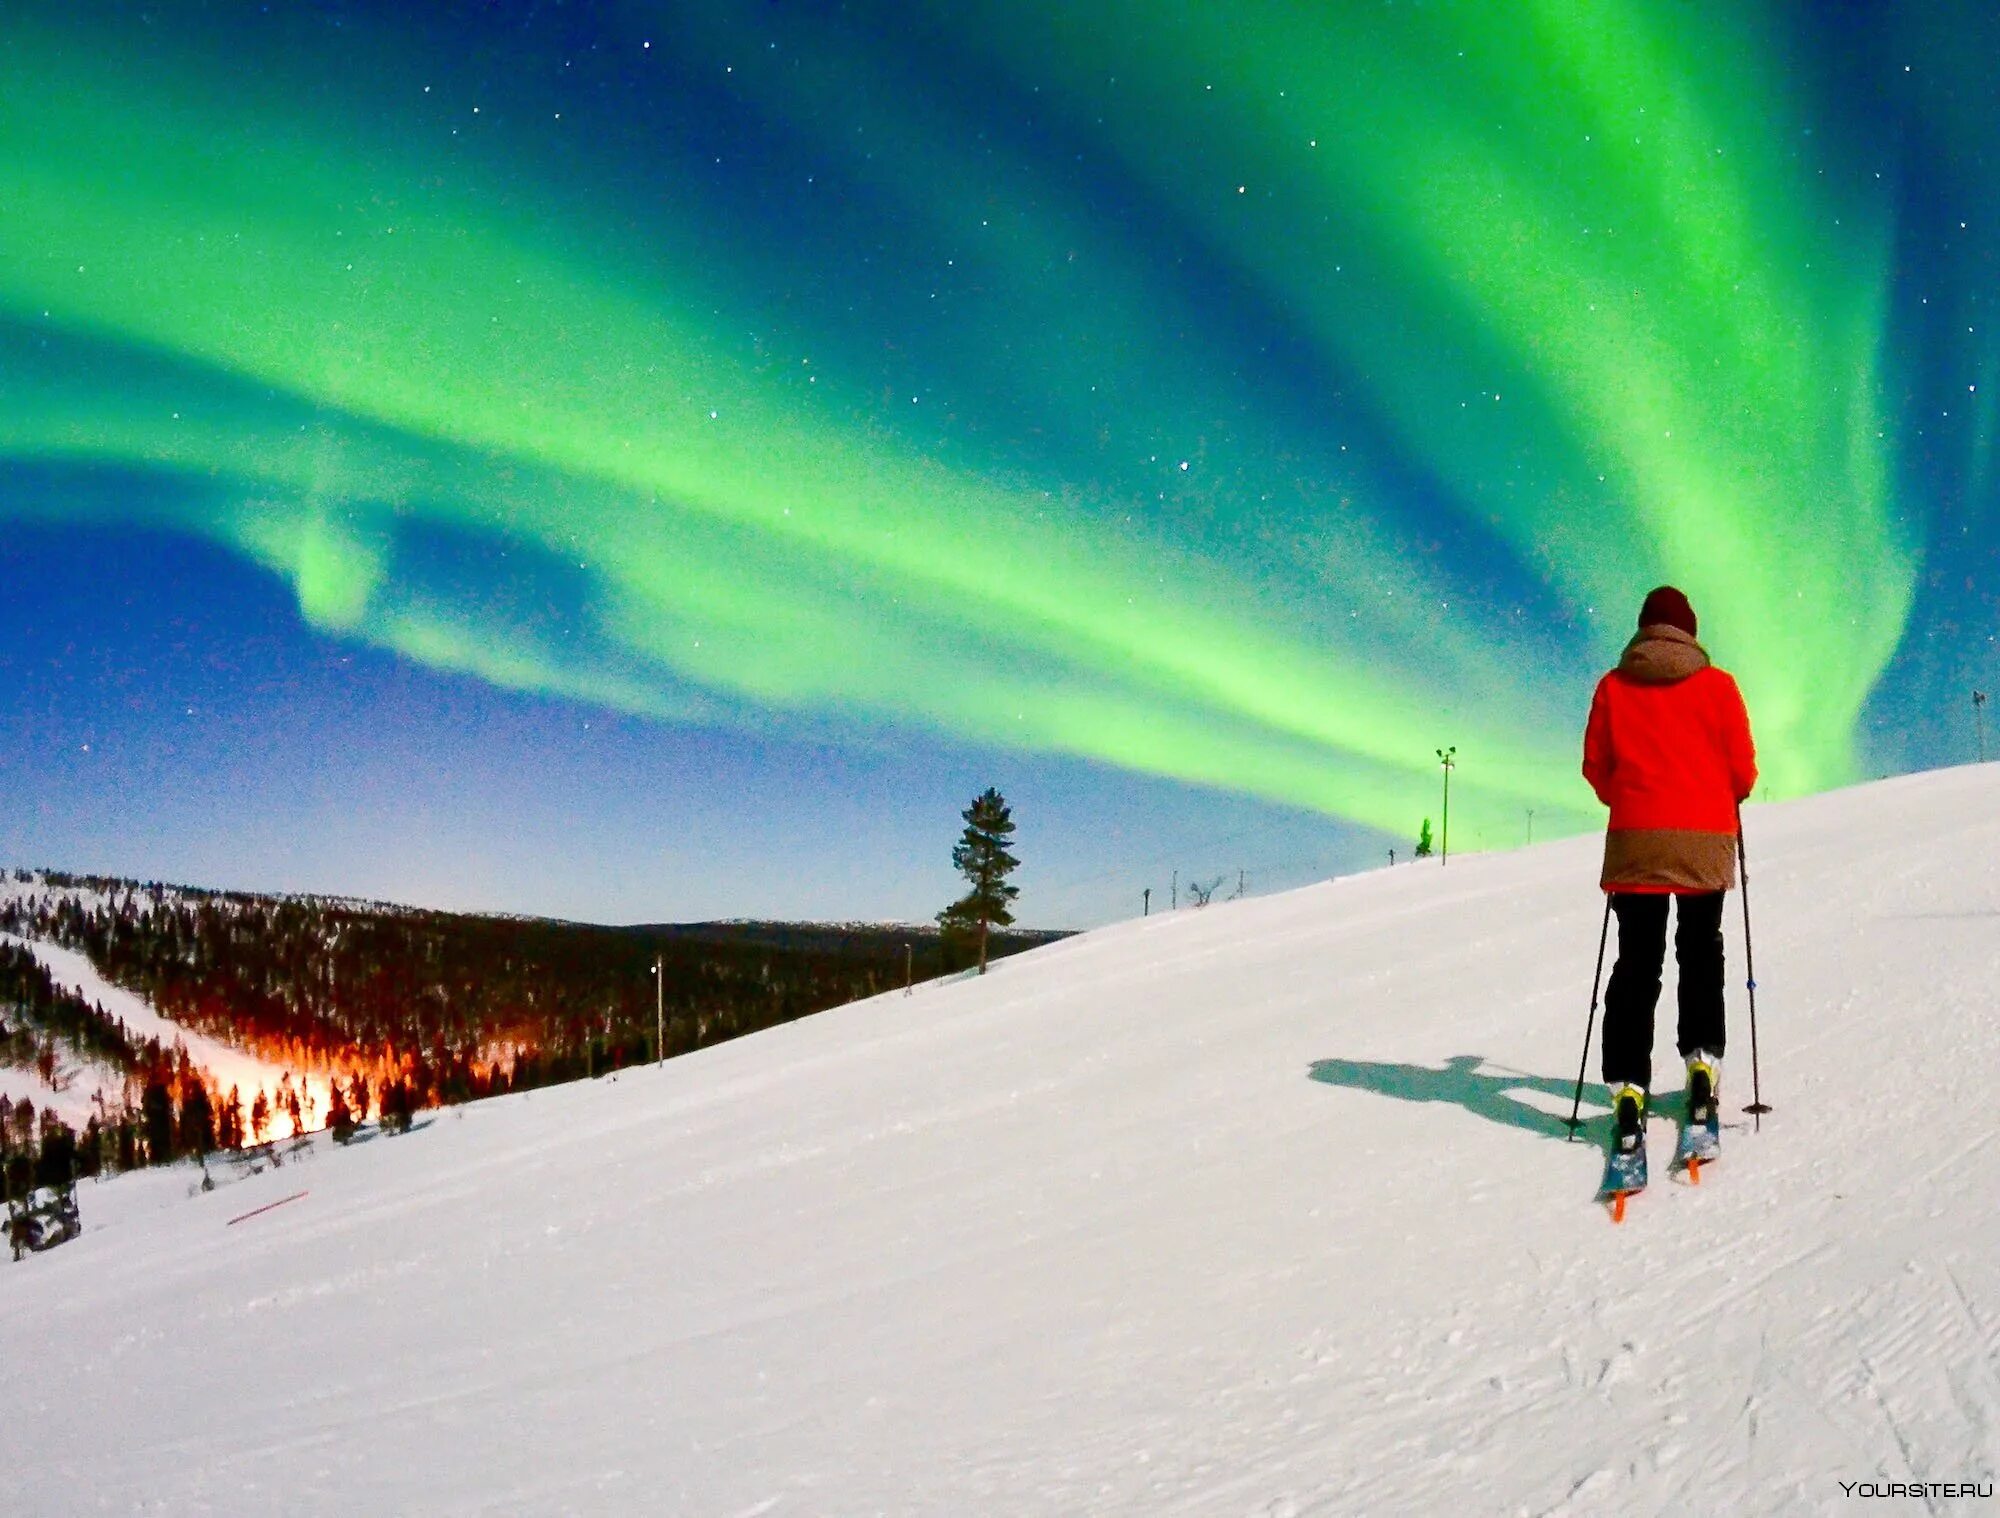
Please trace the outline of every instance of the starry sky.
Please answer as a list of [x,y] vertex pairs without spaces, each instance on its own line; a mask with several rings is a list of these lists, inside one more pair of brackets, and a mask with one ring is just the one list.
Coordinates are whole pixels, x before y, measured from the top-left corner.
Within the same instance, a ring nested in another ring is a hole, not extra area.
[[1016,807],[1025,922],[1076,927],[1128,915],[1181,878],[1265,890],[1382,863],[1439,812],[1437,748],[1453,745],[1452,844],[1494,849],[1602,825],[1576,770],[1582,713],[1651,585],[1681,584],[1750,703],[1771,798],[1975,756],[1972,692],[1993,670],[1996,95],[2000,16],[1977,4],[1488,3],[654,4],[79,3],[9,6],[0,30],[0,861],[628,922],[734,916],[927,917],[949,898],[958,810],[990,783]]

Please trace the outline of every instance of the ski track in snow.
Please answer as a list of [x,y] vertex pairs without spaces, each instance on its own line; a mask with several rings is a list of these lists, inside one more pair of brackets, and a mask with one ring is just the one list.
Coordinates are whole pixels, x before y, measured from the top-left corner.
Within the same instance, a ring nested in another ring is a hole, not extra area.
[[[314,1148],[283,1168],[190,1197],[185,1170],[85,1186],[83,1239],[11,1271],[0,1361],[43,1370],[5,1378],[0,1405],[12,1506],[31,1511],[1245,1514],[1851,1512],[1840,1481],[1994,1481],[2000,1444],[2000,1156],[1989,1093],[2000,1087],[2000,765],[1892,781],[1749,813],[1764,1095],[1777,1109],[1753,1132],[1739,898],[1726,917],[1731,982],[1723,1157],[1697,1188],[1657,1175],[1618,1228],[1589,1200],[1601,1166],[1602,1102],[1583,1143],[1563,1140],[1599,927],[1595,838],[1413,867],[1121,925],[999,963],[986,979],[885,996],[641,1071],[440,1113],[409,1137]],[[1656,1086],[1674,1089],[1671,971],[1657,1038]],[[1978,1511],[1985,1502],[1868,1501],[1870,1512]],[[224,1220],[308,1187],[308,1196],[232,1228]],[[1664,1112],[1649,1133],[1658,1155],[1674,1141]]]

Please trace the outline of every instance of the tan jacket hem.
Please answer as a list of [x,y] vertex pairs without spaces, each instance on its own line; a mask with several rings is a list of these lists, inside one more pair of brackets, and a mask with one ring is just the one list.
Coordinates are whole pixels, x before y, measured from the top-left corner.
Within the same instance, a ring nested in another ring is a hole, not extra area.
[[1621,829],[1606,833],[1601,886],[1608,891],[1628,890],[1691,893],[1730,890],[1736,883],[1737,842],[1734,834],[1680,829]]

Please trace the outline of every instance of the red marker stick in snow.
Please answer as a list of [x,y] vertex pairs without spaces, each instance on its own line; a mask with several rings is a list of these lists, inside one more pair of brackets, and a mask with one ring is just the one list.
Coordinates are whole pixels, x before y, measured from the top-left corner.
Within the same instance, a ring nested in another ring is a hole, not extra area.
[[231,1226],[254,1217],[290,1202],[300,1199],[308,1195],[308,1190],[299,1192],[272,1202],[230,1219],[225,1226]]

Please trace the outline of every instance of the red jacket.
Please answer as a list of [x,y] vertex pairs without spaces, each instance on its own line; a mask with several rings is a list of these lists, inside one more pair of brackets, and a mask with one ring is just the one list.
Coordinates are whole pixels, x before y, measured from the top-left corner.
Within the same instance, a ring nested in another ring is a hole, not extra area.
[[1599,680],[1584,738],[1583,775],[1610,810],[1602,884],[1606,890],[1686,893],[1729,889],[1734,884],[1738,803],[1750,795],[1758,773],[1745,703],[1732,676],[1713,666],[1695,638],[1671,626],[1650,626],[1639,631],[1616,668]]

